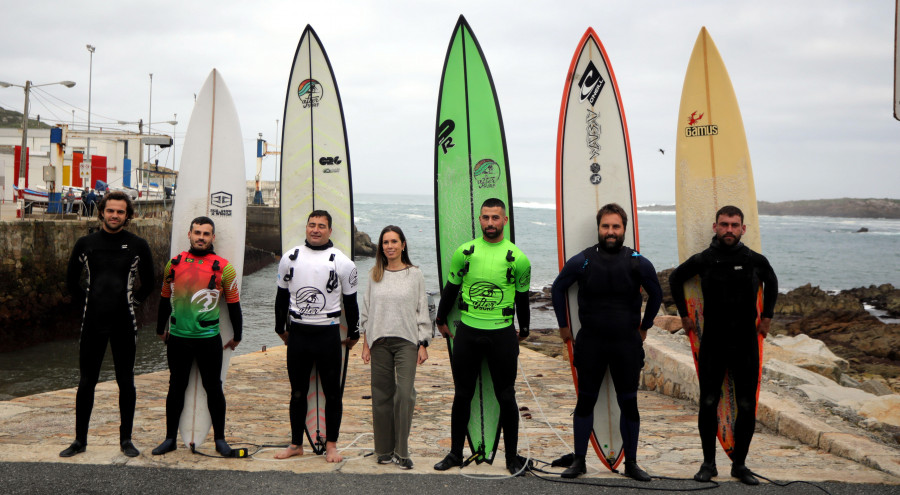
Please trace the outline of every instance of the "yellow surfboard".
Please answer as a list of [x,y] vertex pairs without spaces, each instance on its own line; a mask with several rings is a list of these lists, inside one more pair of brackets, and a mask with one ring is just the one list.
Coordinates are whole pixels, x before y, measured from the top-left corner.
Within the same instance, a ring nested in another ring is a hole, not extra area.
[[[708,247],[713,235],[712,228],[717,210],[726,205],[738,206],[744,213],[747,230],[741,241],[757,253],[761,251],[757,203],[749,151],[741,114],[731,81],[720,54],[704,26],[698,35],[686,72],[678,117],[676,157],[676,217],[680,263]],[[734,448],[733,427],[737,410],[732,377],[726,375],[718,410],[719,425],[718,436],[726,453],[730,456]],[[699,277],[685,283],[685,294],[690,315],[696,321],[698,332],[690,332],[689,336],[696,366],[703,326],[702,311],[703,304]],[[762,337],[759,338],[760,364],[762,361]],[[761,310],[761,291],[756,306]]]

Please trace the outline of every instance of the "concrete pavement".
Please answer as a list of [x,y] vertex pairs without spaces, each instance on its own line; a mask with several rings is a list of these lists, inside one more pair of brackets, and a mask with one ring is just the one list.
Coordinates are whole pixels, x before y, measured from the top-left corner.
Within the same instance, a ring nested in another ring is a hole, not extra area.
[[[152,456],[149,451],[164,439],[165,397],[168,384],[168,371],[136,376],[138,399],[133,440],[142,453],[138,458],[123,457],[118,446],[118,392],[114,381],[98,384],[87,452],[64,460],[57,455],[73,440],[75,389],[68,389],[0,402],[0,463],[46,463],[226,471],[305,473],[339,472],[356,475],[439,474],[431,468],[449,449],[449,421],[453,390],[445,342],[437,338],[429,349],[430,359],[419,368],[416,383],[418,399],[409,445],[416,468],[405,473],[393,465],[378,465],[368,454],[372,449],[369,371],[359,358],[360,347],[351,350],[340,442],[346,460],[337,464],[327,464],[323,457],[310,455],[281,461],[273,458],[276,449],[264,449],[249,459],[219,459],[191,454],[184,446],[165,456]],[[866,460],[876,455],[860,451],[856,446],[872,447],[851,434],[838,432],[816,435],[812,446],[785,435],[780,423],[809,423],[805,430],[827,429],[821,420],[790,411],[790,407],[773,400],[761,404],[760,415],[778,418],[773,429],[760,422],[747,462],[751,469],[773,479],[900,485],[900,470],[890,469],[900,461],[897,451],[885,447],[879,454],[883,467]],[[228,410],[225,435],[231,444],[284,445],[290,438],[288,415],[289,386],[285,365],[285,346],[233,358],[225,388]],[[520,430],[520,454],[549,461],[572,451],[571,412],[576,402],[568,362],[522,348],[520,357],[521,369],[517,390],[520,407],[526,408]],[[638,399],[643,423],[637,461],[653,476],[689,478],[696,472],[702,456],[696,429],[696,404],[655,392],[641,391]],[[500,451],[495,466],[484,464],[446,472],[444,476],[506,475]],[[589,466],[589,477],[622,480],[621,476],[609,472],[596,460]],[[730,463],[720,449],[717,461],[720,472],[719,481],[731,481],[728,471]],[[210,440],[200,449],[214,455]]]

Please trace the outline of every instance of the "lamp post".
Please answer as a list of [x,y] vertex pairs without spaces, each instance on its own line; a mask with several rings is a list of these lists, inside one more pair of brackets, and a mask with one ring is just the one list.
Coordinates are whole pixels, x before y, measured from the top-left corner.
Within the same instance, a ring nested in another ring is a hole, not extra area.
[[63,85],[69,88],[74,87],[76,83],[72,81],[63,81],[34,85],[29,79],[24,86],[0,81],[0,87],[6,88],[12,86],[23,88],[25,94],[25,98],[22,127],[22,141],[20,153],[19,194],[19,205],[17,211],[17,217],[24,219],[24,193],[26,174],[28,117],[30,98],[30,88],[59,84]]
[[168,123],[173,124],[172,147],[173,165],[172,170],[175,171],[177,167],[177,162],[176,160],[175,147],[176,129],[177,121],[177,113],[173,113],[173,120]]
[[[149,99],[149,105],[148,128],[148,135],[152,134],[151,124],[152,120],[152,87],[153,73],[149,73],[150,82]],[[150,158],[151,158],[150,152],[150,148],[148,147],[147,159],[148,167],[149,167]]]
[[85,154],[86,160],[90,161],[90,142],[91,120],[91,107],[92,85],[92,58],[96,47],[87,43],[86,47],[90,54],[89,79],[89,94],[88,117],[88,130],[87,145]]

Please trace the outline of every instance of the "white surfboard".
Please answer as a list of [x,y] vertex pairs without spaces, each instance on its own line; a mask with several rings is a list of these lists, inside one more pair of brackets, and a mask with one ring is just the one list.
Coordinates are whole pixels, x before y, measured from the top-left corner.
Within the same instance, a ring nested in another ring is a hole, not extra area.
[[[237,283],[241,287],[245,242],[247,197],[245,177],[243,144],[238,114],[230,93],[220,73],[214,68],[198,94],[182,148],[177,197],[173,208],[171,250],[172,257],[190,248],[187,233],[192,219],[198,216],[208,216],[215,222],[216,238],[214,245],[216,254],[226,259],[235,267]],[[196,363],[193,364],[179,426],[183,442],[187,445],[201,446],[212,425],[206,401],[207,394],[202,385]],[[220,332],[224,343],[233,338],[233,330],[224,297],[219,300],[220,318]],[[223,350],[221,378],[224,385],[232,349]]]
[[[332,231],[331,240],[336,248],[352,259],[353,255],[353,203],[347,135],[340,96],[330,62],[313,28],[307,25],[301,36],[292,66],[285,102],[280,192],[281,202],[281,230],[282,250],[286,252],[305,242],[305,228],[309,214],[314,210],[326,210],[332,215]],[[318,455],[325,452],[326,428],[324,418],[325,398],[315,366],[311,372],[309,393],[307,399],[306,434],[312,448]],[[348,349],[343,345],[341,384],[343,390],[347,367]],[[347,339],[347,328],[342,316],[341,339]]]
[[[619,90],[607,55],[593,28],[588,28],[578,45],[568,72],[559,121],[557,151],[557,216],[559,267],[563,267],[567,260],[598,242],[597,211],[605,204],[616,202],[629,214],[624,245],[638,250],[638,233],[633,174],[629,138]],[[619,427],[620,411],[610,373],[607,368],[594,410],[594,420],[591,440],[600,459],[611,470],[615,470],[623,458],[623,441]],[[568,321],[574,338],[580,330],[576,283],[567,292]],[[574,365],[573,340],[568,345],[573,376],[577,388],[577,371]]]

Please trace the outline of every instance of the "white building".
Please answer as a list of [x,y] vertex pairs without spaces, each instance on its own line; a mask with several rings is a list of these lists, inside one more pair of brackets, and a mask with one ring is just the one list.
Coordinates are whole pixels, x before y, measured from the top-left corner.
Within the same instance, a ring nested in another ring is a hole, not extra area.
[[[70,131],[67,125],[59,125],[52,129],[29,129],[27,134],[28,162],[26,188],[46,192],[59,192],[71,187],[82,189],[86,187],[95,188],[98,180],[103,181],[113,188],[127,188],[148,191],[150,182],[157,182],[160,186],[157,190],[174,182],[174,176],[169,179],[152,176],[147,172],[151,167],[143,161],[145,146],[153,145],[163,147],[171,146],[173,141],[170,136],[162,134],[143,134],[119,131]],[[22,128],[9,129],[0,129],[0,202],[12,201],[14,197],[13,186],[18,184],[18,176],[15,171],[22,139]],[[89,164],[84,160],[86,147],[90,141]]]

